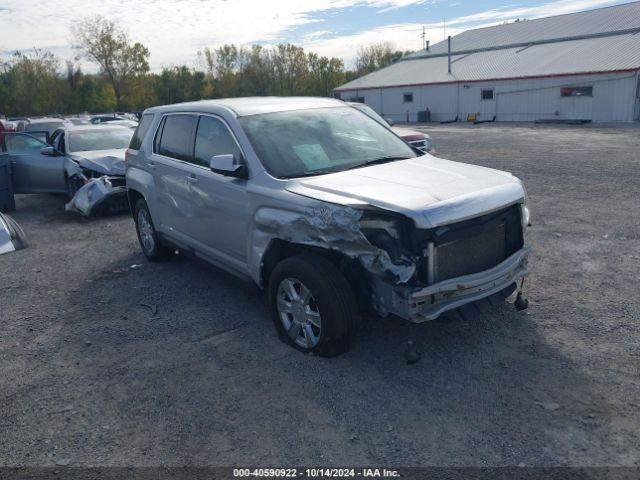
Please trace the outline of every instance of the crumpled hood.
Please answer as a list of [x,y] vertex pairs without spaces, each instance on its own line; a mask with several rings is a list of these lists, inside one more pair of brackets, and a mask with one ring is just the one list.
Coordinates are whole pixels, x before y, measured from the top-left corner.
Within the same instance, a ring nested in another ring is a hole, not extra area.
[[414,220],[417,228],[432,228],[481,215],[523,200],[525,192],[521,182],[509,173],[483,167],[436,158],[430,155],[305,179],[292,180],[286,189],[291,192],[332,203],[355,206],[369,205],[400,213]]
[[80,152],[76,154],[71,154],[70,158],[78,163],[82,168],[94,171],[106,175],[110,175],[125,176],[125,155],[126,149],[115,149],[113,150],[107,150]]

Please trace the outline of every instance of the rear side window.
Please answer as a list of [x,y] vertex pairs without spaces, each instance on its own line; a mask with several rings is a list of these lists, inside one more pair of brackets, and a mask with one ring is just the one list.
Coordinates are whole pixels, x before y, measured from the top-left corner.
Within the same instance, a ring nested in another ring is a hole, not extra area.
[[193,155],[193,132],[195,127],[196,117],[192,115],[170,115],[165,118],[157,153],[161,155],[185,161],[191,162]]
[[153,114],[147,114],[142,116],[142,118],[135,131],[130,143],[129,148],[135,150],[139,150],[142,144],[142,142],[153,120]]
[[214,117],[202,116],[200,119],[197,131],[195,143],[195,163],[209,168],[211,157],[218,155],[231,154],[235,156],[236,161],[240,161],[242,156],[239,148],[235,140],[226,125],[220,120]]

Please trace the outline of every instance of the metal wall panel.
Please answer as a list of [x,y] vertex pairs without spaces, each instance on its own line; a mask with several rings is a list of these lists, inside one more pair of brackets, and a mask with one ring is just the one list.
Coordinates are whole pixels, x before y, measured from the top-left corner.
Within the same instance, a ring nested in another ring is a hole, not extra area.
[[[428,108],[432,113],[432,121],[452,120],[457,114],[461,121],[465,121],[468,114],[477,114],[479,120],[490,120],[496,114],[498,121],[533,121],[541,119],[585,119],[597,122],[629,122],[635,119],[637,73],[610,74],[558,77],[550,78],[435,85],[415,87],[398,87],[343,93],[343,99],[347,100],[355,96],[364,97],[365,102],[381,114],[398,122],[407,121],[407,114],[411,123],[417,121],[417,113]],[[593,97],[561,97],[560,89],[569,86],[593,86]],[[494,100],[482,100],[482,89],[494,89]],[[413,93],[414,102],[410,103],[403,102],[405,93]]]

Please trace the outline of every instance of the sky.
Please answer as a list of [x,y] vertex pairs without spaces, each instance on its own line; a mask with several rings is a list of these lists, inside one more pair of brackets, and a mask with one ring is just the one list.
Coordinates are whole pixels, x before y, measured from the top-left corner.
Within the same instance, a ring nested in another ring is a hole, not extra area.
[[[37,48],[50,50],[63,60],[76,56],[70,27],[85,17],[98,14],[114,21],[127,31],[132,40],[143,42],[151,51],[150,65],[152,70],[178,65],[199,66],[201,61],[197,53],[206,47],[214,48],[226,43],[239,45],[292,43],[323,55],[339,57],[350,67],[358,48],[377,42],[391,42],[398,50],[419,50],[422,45],[421,33],[424,25],[427,39],[433,44],[465,30],[492,25],[523,18],[532,19],[625,3],[629,0],[491,0],[483,1],[461,0],[67,0],[57,0],[48,6],[43,14],[43,0],[0,0],[0,53]],[[83,62],[89,72],[91,67]]]

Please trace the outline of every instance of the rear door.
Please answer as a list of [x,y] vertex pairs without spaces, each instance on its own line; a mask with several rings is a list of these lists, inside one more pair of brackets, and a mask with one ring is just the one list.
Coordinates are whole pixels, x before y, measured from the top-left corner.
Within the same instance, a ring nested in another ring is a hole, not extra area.
[[171,236],[177,241],[186,245],[193,245],[187,232],[190,223],[197,220],[195,212],[194,200],[191,194],[190,185],[188,177],[191,175],[194,137],[197,116],[193,114],[169,114],[164,117],[156,134],[153,151],[148,163],[154,177],[156,187],[158,214],[162,231]]
[[43,155],[40,151],[49,145],[25,133],[4,133],[3,148],[9,155],[12,171],[12,180],[14,193],[66,193],[67,189],[64,173],[64,163],[65,159],[64,155],[54,156]]

